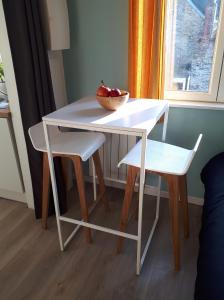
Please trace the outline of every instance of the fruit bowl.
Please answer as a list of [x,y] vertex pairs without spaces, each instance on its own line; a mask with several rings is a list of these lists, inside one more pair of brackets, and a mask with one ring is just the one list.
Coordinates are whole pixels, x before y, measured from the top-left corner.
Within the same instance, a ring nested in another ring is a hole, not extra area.
[[104,108],[107,110],[114,111],[115,111],[124,104],[127,103],[127,102],[129,98],[129,94],[127,91],[121,90],[121,95],[116,97],[105,97],[96,95],[96,99],[97,99],[99,104]]

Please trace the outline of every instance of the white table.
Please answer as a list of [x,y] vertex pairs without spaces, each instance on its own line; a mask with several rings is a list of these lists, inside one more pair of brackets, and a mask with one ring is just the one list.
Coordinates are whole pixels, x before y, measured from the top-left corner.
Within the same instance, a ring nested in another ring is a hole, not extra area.
[[[115,112],[109,112],[100,107],[95,97],[86,97],[62,108],[44,117],[43,118],[45,137],[47,146],[53,192],[60,246],[62,252],[77,231],[80,226],[84,226],[119,236],[131,239],[137,241],[137,268],[136,273],[139,274],[142,266],[153,234],[158,220],[161,178],[159,180],[156,216],[146,246],[141,257],[142,228],[142,218],[143,200],[145,177],[145,159],[147,142],[147,137],[161,117],[165,114],[163,129],[162,140],[165,141],[168,118],[169,105],[167,101],[163,101],[144,99],[129,99],[128,103],[124,105]],[[122,232],[105,227],[66,217],[60,215],[58,200],[58,196],[51,148],[48,131],[48,126],[57,126],[111,133],[130,135],[142,138],[141,164],[139,188],[139,206],[138,229],[137,235],[130,234]],[[63,242],[61,230],[61,221],[78,225],[65,242]]]

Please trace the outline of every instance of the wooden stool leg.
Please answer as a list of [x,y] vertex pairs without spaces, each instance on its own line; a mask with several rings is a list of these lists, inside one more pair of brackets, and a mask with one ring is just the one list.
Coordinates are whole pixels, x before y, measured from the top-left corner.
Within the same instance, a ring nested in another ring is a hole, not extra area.
[[[73,162],[76,175],[77,184],[80,202],[81,212],[82,217],[85,222],[88,222],[88,209],[86,201],[85,191],[84,182],[84,176],[83,171],[81,158],[77,156],[73,156],[72,159]],[[92,242],[91,233],[91,229],[86,227],[84,228],[87,242]]]
[[179,195],[178,186],[178,178],[177,176],[167,175],[167,177],[169,192],[170,209],[171,223],[172,233],[173,247],[174,261],[175,271],[179,271],[180,267],[180,244],[179,229],[178,208]]
[[42,227],[43,229],[47,229],[47,223],[49,204],[49,195],[50,179],[50,175],[48,158],[47,153],[43,153],[43,171],[42,196]]
[[[129,212],[130,207],[133,195],[135,183],[138,171],[139,171],[139,169],[135,167],[129,166],[128,168],[127,181],[125,190],[125,194],[123,204],[120,222],[120,231],[125,231],[127,225]],[[124,239],[123,237],[119,237],[118,239],[117,246],[117,253],[120,253],[122,249]]]
[[109,204],[106,197],[105,192],[106,190],[104,181],[103,172],[102,170],[100,158],[99,151],[97,150],[93,155],[93,159],[96,172],[97,177],[99,182],[99,197],[103,199],[106,210],[109,210]]
[[189,218],[188,205],[187,188],[187,182],[186,175],[182,176],[179,176],[179,188],[181,204],[183,209],[183,216],[184,234],[185,238],[188,238],[189,236]]

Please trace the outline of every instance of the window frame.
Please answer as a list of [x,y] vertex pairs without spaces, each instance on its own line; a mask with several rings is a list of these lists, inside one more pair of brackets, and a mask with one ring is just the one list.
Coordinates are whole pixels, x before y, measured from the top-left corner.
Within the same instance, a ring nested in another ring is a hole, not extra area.
[[217,32],[216,40],[214,50],[212,69],[210,81],[209,88],[208,92],[177,91],[174,91],[166,89],[168,80],[170,83],[170,72],[172,64],[172,60],[173,56],[171,52],[174,49],[172,49],[166,45],[167,38],[171,39],[172,34],[174,25],[171,23],[170,36],[166,36],[168,23],[171,19],[174,20],[174,18],[171,18],[169,14],[171,7],[177,4],[177,0],[168,0],[166,4],[166,17],[165,24],[164,45],[165,61],[164,65],[165,69],[164,74],[164,95],[165,99],[173,100],[188,101],[218,102],[224,102],[224,81],[223,82],[223,86],[219,86],[222,77],[224,79],[224,66],[223,62],[224,56],[224,34],[222,34],[222,29],[224,29],[224,0],[221,0],[220,11],[220,20]]

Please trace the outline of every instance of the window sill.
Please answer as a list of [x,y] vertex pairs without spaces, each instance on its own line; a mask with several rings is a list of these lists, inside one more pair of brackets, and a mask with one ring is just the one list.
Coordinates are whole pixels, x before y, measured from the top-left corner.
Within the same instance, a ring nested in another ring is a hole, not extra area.
[[8,108],[4,109],[0,109],[0,118],[9,118],[10,116],[10,112]]
[[202,109],[219,110],[224,110],[224,103],[219,103],[203,102],[191,101],[173,100],[168,100],[171,108],[185,108]]

